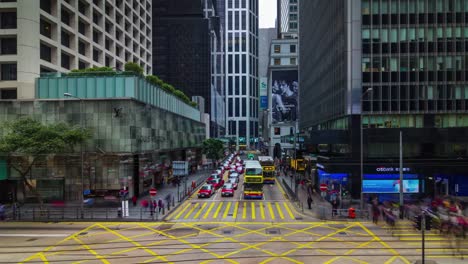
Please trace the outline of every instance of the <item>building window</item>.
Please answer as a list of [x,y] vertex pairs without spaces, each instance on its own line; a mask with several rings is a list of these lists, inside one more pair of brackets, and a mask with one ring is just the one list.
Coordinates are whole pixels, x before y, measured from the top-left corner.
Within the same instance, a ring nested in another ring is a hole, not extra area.
[[79,61],[78,66],[79,69],[84,69],[88,68],[87,65],[87,63],[82,61]]
[[289,25],[290,30],[297,30],[298,26],[297,22],[290,22]]
[[296,21],[298,17],[297,14],[290,14],[289,17],[290,21]]
[[1,80],[17,80],[17,65],[16,63],[14,64],[1,64]]
[[61,33],[61,43],[63,46],[70,47],[70,38],[69,34],[63,31]]
[[94,42],[99,44],[100,42],[100,38],[101,34],[97,31],[93,31],[93,40]]
[[12,54],[16,54],[17,52],[17,43],[16,38],[3,38],[1,39],[0,40],[0,45],[1,55]]
[[274,127],[274,135],[281,135],[281,131],[280,127]]
[[280,53],[281,51],[281,46],[279,45],[274,45],[274,53]]
[[78,4],[78,9],[80,13],[86,16],[87,15],[88,5],[88,4],[83,1],[79,1]]
[[275,58],[274,61],[274,65],[281,65],[281,60],[279,58]]
[[70,26],[70,20],[71,22],[70,14],[66,10],[62,8],[61,11],[61,19],[62,23],[63,23]]
[[0,99],[17,99],[17,90],[15,89],[1,89],[0,92]]
[[0,28],[3,29],[15,29],[17,26],[17,21],[16,12],[0,12]]
[[289,8],[290,12],[297,12],[298,10],[298,9],[297,5],[290,5]]
[[292,65],[296,65],[296,58],[290,58],[290,64]]
[[62,53],[61,56],[61,65],[63,68],[70,69],[70,56],[66,54]]
[[41,43],[40,46],[40,59],[50,62],[52,61],[52,49],[48,46],[44,44]]
[[97,62],[101,61],[100,60],[100,54],[99,50],[93,49],[93,60]]
[[40,9],[41,9],[50,14],[52,13],[51,2],[51,0],[40,0]]
[[79,33],[83,34],[81,35],[86,35],[86,24],[82,21],[80,20],[78,23],[78,29]]
[[81,55],[86,55],[86,44],[84,42],[80,41],[79,40],[78,46],[78,50]]
[[52,36],[52,28],[51,24],[43,20],[40,20],[40,34],[49,38],[53,37]]
[[290,53],[296,53],[296,45],[290,45]]

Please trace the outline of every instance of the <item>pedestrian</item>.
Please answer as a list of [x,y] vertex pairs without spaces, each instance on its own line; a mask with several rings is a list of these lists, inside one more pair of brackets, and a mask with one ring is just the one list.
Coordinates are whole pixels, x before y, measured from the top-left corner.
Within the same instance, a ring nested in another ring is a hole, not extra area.
[[0,221],[6,220],[5,219],[5,210],[6,210],[4,205],[2,204],[0,204]]
[[157,200],[152,200],[153,209],[154,213],[155,213],[158,206],[157,202],[155,201]]
[[378,224],[378,220],[380,215],[380,210],[377,203],[374,203],[372,207],[373,222],[374,224]]
[[311,196],[308,196],[307,200],[308,208],[311,209],[312,209],[312,206],[311,208],[313,200]]
[[337,216],[337,214],[338,204],[336,199],[334,199],[334,201],[333,199],[331,203],[332,205],[332,218],[333,216]]
[[137,204],[137,199],[136,195],[133,195],[132,200],[133,206],[136,206]]
[[165,207],[164,206],[162,199],[159,199],[158,202],[158,209],[160,214],[161,214],[161,210]]
[[151,200],[149,203],[150,210],[150,214],[152,218],[153,217],[155,210],[154,204]]

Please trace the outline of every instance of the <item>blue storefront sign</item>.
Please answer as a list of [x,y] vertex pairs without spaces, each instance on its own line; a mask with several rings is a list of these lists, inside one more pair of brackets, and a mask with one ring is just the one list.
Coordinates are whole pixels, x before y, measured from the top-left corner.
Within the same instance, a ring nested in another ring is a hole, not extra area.
[[268,107],[268,96],[260,96],[260,108],[263,109],[267,109]]
[[[364,193],[400,193],[400,184],[399,180],[364,180],[362,188]],[[403,193],[419,193],[419,179],[411,179],[409,180],[403,180]]]

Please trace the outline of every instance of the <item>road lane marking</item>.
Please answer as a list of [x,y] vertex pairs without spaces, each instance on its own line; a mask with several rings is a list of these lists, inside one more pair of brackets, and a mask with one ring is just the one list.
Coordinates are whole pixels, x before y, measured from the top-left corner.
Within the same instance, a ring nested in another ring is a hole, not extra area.
[[198,218],[204,209],[207,205],[207,202],[204,202],[204,204],[202,206],[195,215],[194,218],[194,219],[198,219]]
[[220,211],[222,207],[223,203],[224,202],[220,202],[213,216],[213,218],[217,218]]
[[194,210],[198,207],[199,203],[196,203],[189,211],[185,216],[184,219],[186,219],[192,214]]
[[225,210],[223,216],[223,220],[225,217],[226,219],[229,212],[231,206],[231,202],[227,203],[227,206]]
[[251,202],[251,207],[252,219],[255,220],[256,218],[255,210],[255,206],[254,202]]
[[68,234],[0,234],[0,237],[67,237],[70,235]]
[[283,202],[283,206],[284,206],[291,219],[295,219],[295,218],[292,212],[287,203],[288,202]]
[[243,211],[242,218],[245,219],[246,218],[247,210],[247,202],[243,202]]
[[279,203],[275,202],[276,207],[278,212],[281,219],[284,219],[284,215],[280,207]]
[[275,219],[275,215],[271,204],[269,201],[267,204],[272,221],[273,220]]
[[189,209],[187,208],[192,204],[187,202],[187,204],[175,217],[175,219],[179,219],[181,217],[185,210]]
[[233,218],[236,219],[237,217],[237,213],[239,205],[239,202],[235,202],[235,204],[233,214]]
[[264,219],[265,219],[265,216],[264,203],[260,203],[260,210],[261,218]]
[[214,207],[215,203],[211,203],[211,204],[206,212],[203,217],[203,219],[206,219],[208,216],[213,207]]
[[102,256],[100,255],[85,243],[79,239],[75,236],[73,239],[77,242],[82,245],[83,249],[84,248],[97,258],[99,260],[103,263],[108,264],[110,264],[110,262]]

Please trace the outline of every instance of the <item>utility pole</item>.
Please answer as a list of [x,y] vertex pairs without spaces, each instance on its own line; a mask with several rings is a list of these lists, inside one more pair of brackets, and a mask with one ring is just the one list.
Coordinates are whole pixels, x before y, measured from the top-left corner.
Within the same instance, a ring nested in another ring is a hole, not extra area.
[[402,135],[402,131],[400,130],[399,136],[400,142],[399,140],[400,145],[399,148],[400,152],[399,161],[399,180],[400,178],[399,185],[399,193],[400,213],[400,219],[403,219],[404,216],[403,215],[404,209],[403,211],[404,205],[404,198],[403,193],[404,195],[403,184],[403,154]]

